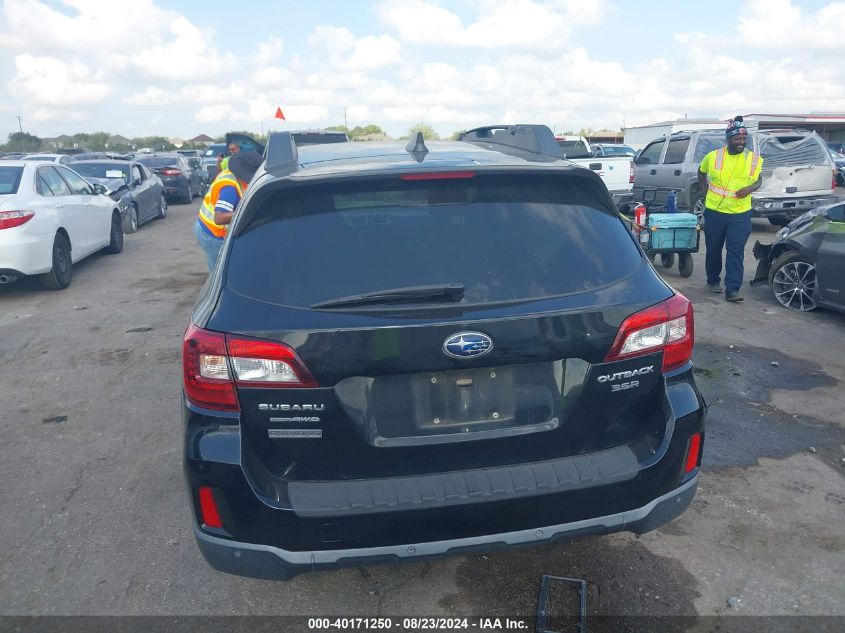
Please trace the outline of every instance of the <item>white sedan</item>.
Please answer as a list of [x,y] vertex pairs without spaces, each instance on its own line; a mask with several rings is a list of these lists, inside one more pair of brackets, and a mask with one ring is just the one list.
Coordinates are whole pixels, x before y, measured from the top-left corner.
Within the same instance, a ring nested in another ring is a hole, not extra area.
[[0,283],[10,283],[24,275],[39,275],[42,285],[49,289],[63,289],[71,283],[72,264],[103,248],[110,253],[120,253],[123,248],[123,231],[120,211],[101,185],[91,185],[75,172],[61,164],[32,161],[9,160],[0,162]]

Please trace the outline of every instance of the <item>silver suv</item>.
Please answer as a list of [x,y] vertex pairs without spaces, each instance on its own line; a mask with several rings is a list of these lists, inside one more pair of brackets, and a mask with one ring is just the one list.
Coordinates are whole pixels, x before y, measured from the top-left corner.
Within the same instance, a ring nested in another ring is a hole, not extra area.
[[[791,219],[813,208],[834,202],[838,199],[833,193],[835,169],[824,142],[816,133],[804,130],[767,130],[750,133],[747,148],[760,154],[764,159],[762,188],[753,194],[752,209],[754,217],[767,217],[772,224],[785,225]],[[654,192],[656,203],[663,203],[672,190],[676,191],[678,208],[692,211],[702,220],[705,192],[699,191],[697,178],[700,162],[707,153],[725,145],[724,131],[718,130],[697,130],[677,133],[651,141],[639,154],[634,162],[635,179],[633,193],[635,199],[643,199],[645,192]]]

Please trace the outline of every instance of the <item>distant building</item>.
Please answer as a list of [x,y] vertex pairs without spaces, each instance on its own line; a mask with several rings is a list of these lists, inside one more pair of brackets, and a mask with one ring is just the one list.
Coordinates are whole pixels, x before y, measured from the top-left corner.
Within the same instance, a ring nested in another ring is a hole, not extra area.
[[215,139],[205,134],[200,134],[200,135],[189,140],[190,143],[198,144],[202,144],[207,146],[215,142]]
[[[750,130],[765,129],[798,128],[814,130],[826,141],[845,141],[845,113],[776,114],[752,113],[742,115]],[[624,142],[635,149],[641,149],[654,139],[679,131],[705,129],[725,129],[729,118],[686,118],[673,121],[667,121],[641,126],[624,127]]]

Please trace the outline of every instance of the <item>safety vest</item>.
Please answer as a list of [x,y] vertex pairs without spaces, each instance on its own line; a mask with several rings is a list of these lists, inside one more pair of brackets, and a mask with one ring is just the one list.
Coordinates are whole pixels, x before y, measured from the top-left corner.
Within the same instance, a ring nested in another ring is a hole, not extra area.
[[226,186],[234,186],[239,194],[239,198],[243,196],[243,188],[238,180],[230,170],[223,170],[212,183],[204,198],[198,214],[199,221],[217,238],[223,239],[227,233],[228,225],[219,225],[214,222],[214,210],[218,200],[222,188]]
[[741,213],[751,209],[751,197],[747,196],[741,198],[736,194],[739,190],[755,183],[762,168],[763,159],[757,154],[746,149],[741,156],[735,155],[728,155],[737,161],[729,160],[731,167],[725,170],[727,148],[723,147],[707,155],[702,163],[707,163],[707,175],[708,189],[705,207],[727,213]]

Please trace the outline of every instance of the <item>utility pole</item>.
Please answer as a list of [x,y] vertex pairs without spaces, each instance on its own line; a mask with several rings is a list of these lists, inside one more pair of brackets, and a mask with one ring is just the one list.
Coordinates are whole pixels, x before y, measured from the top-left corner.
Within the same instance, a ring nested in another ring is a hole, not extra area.
[[17,115],[17,118],[19,122],[19,128],[21,133],[23,133],[22,127],[21,116],[22,115]]
[[344,108],[344,128],[348,131],[347,113],[347,109],[345,106]]

